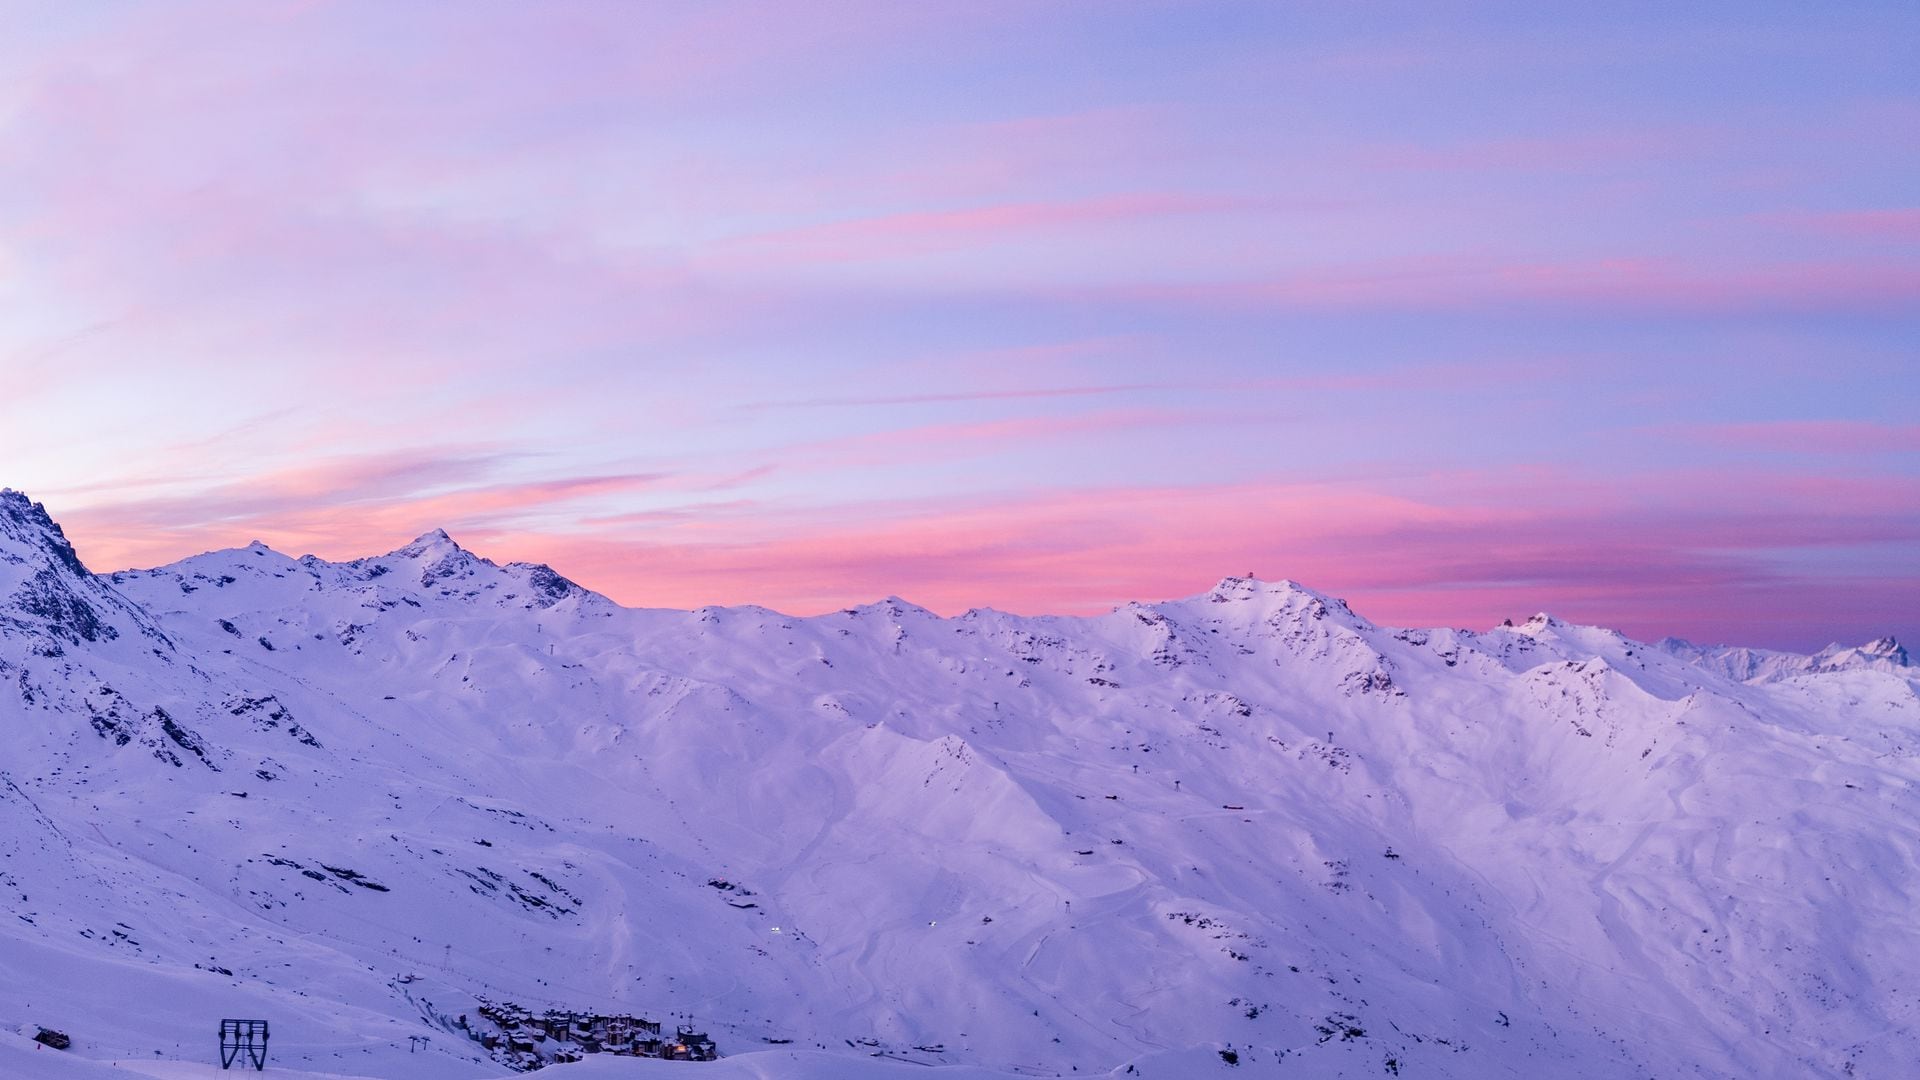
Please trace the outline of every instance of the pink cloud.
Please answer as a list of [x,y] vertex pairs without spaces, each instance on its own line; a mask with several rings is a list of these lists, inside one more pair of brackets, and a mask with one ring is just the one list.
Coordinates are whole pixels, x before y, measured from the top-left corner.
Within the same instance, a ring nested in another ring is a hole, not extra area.
[[970,402],[1039,400],[1112,395],[1173,388],[1166,384],[1125,383],[1108,385],[1051,387],[1024,389],[984,390],[890,395],[826,397],[794,401],[755,403],[747,407],[756,408],[910,405],[921,404],[945,404]]
[[1075,193],[1112,187],[1114,177],[1133,173],[1143,156],[1162,154],[1180,143],[1182,122],[1177,110],[1152,104],[1104,105],[1071,112],[960,119],[947,123],[915,126],[891,133],[875,133],[872,143],[842,147],[774,186],[756,186],[752,204],[776,206],[791,214],[818,218],[824,208],[947,205],[989,206],[1015,192]]
[[1251,206],[1246,200],[1172,193],[1135,193],[1050,202],[1004,203],[952,209],[906,212],[832,222],[743,237],[721,244],[701,262],[717,267],[829,262],[901,257],[979,244],[999,239],[1054,233],[1073,227],[1177,216],[1234,212]]
[[1784,215],[1778,219],[1802,228],[1826,234],[1894,240],[1904,243],[1920,243],[1920,208],[1889,208],[1879,209]]
[[1070,415],[1044,415],[917,425],[798,444],[783,449],[782,454],[794,468],[838,467],[881,461],[895,464],[922,461],[950,461],[978,454],[1024,454],[1042,452],[1042,444],[1096,435],[1205,425],[1215,427],[1232,424],[1284,422],[1284,418],[1270,412],[1235,414],[1222,410],[1163,408],[1110,409]]
[[1515,171],[1587,171],[1630,162],[1650,162],[1670,158],[1675,151],[1698,141],[1678,132],[1638,132],[1626,134],[1590,133],[1571,135],[1468,140],[1449,143],[1365,145],[1352,152],[1355,162],[1363,167],[1415,172],[1448,171],[1509,173]]
[[1892,424],[1855,420],[1783,420],[1777,421],[1706,424],[1666,430],[1689,440],[1745,449],[1792,453],[1849,454],[1911,452],[1920,451],[1920,424]]
[[1181,384],[1172,381],[1122,382],[1098,380],[1114,360],[1149,351],[1154,343],[1138,337],[1106,336],[1031,344],[922,351],[886,366],[887,382],[904,388],[891,394],[878,387],[865,388],[865,392],[746,403],[743,408],[766,409],[958,404],[1100,397],[1175,389]]
[[741,407],[757,410],[791,408],[871,407],[1012,402],[1036,402],[1190,391],[1231,394],[1282,392],[1287,394],[1469,388],[1513,385],[1555,379],[1574,360],[1555,355],[1536,355],[1523,359],[1400,365],[1369,372],[1328,371],[1303,374],[1220,379],[1192,378],[1181,380],[1031,387],[982,385],[982,366],[1005,367],[1008,382],[1024,381],[1037,363],[1091,351],[1043,347],[980,352],[941,358],[942,364],[929,365],[930,378],[963,363],[977,389],[889,394],[850,395],[749,403]]
[[557,506],[662,486],[669,478],[653,473],[575,476],[517,481],[496,479],[510,458],[500,454],[440,452],[346,458],[268,472],[184,493],[131,494],[64,512],[82,558],[95,568],[155,565],[209,549],[238,546],[256,538],[290,554],[311,553],[338,559],[378,553],[365,549],[368,542],[396,545],[435,526],[457,527],[535,518]]
[[1723,268],[1696,266],[1665,259],[1606,259],[1582,262],[1537,263],[1464,256],[1433,256],[1303,270],[1259,280],[1200,285],[1125,286],[1095,293],[1143,301],[1208,307],[1322,310],[1326,309],[1440,311],[1537,307],[1684,314],[1710,314],[1761,311],[1904,311],[1920,308],[1920,263],[1891,262],[1799,263]]

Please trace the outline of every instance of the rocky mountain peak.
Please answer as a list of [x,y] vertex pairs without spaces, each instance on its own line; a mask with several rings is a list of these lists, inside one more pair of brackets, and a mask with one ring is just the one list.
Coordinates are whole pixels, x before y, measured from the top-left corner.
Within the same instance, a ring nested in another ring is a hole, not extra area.
[[0,491],[0,637],[18,633],[39,641],[42,656],[57,655],[58,643],[75,644],[116,640],[124,628],[136,627],[156,641],[166,641],[149,620],[81,562],[59,524],[53,520],[42,505],[10,487]]
[[89,576],[89,572],[79,559],[59,524],[52,519],[42,504],[33,501],[24,493],[6,487],[0,490],[0,561],[21,565],[45,561],[77,576]]
[[451,554],[465,553],[466,549],[462,548],[443,528],[434,528],[422,534],[406,545],[390,553],[393,556],[412,558],[441,558]]
[[1863,646],[1858,650],[1865,655],[1886,659],[1899,666],[1911,666],[1909,651],[1892,636],[1888,635],[1876,639]]

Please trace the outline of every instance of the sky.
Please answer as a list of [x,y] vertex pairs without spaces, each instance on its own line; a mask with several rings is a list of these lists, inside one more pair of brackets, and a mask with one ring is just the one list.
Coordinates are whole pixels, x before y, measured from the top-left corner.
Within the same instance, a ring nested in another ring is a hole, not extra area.
[[94,569],[146,566],[253,540],[337,560],[385,552],[436,526],[491,558],[540,561],[629,605],[762,604],[803,615],[896,594],[939,611],[1098,612],[1122,601],[1193,595],[1229,573],[1299,580],[1386,624],[1482,626],[1542,610],[1647,636],[1799,648],[1920,632],[1920,9],[1910,3],[821,2],[341,4],[253,1],[15,5],[0,40],[0,482],[43,500]]

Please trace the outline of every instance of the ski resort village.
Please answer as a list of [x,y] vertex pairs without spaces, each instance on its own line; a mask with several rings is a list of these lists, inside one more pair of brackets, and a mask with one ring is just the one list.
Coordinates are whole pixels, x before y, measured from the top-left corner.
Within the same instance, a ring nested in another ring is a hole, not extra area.
[[517,1006],[481,1000],[476,1010],[479,1017],[492,1025],[493,1031],[472,1027],[463,1013],[457,1022],[487,1049],[503,1055],[507,1063],[530,1071],[545,1064],[578,1061],[586,1054],[608,1054],[676,1060],[711,1061],[718,1055],[713,1039],[689,1026],[681,1026],[668,1038],[662,1038],[661,1023],[629,1016],[592,1015],[549,1010],[537,1016]]

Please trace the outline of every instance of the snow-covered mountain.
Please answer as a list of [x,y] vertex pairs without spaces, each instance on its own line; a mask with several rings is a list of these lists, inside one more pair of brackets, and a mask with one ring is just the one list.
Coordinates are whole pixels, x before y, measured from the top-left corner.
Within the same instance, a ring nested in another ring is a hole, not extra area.
[[1859,646],[1850,647],[1835,643],[1811,655],[1741,647],[1719,646],[1702,647],[1678,638],[1668,637],[1656,643],[1656,647],[1737,681],[1770,682],[1805,674],[1849,670],[1873,670],[1909,677],[1916,675],[1913,662],[1906,648],[1890,635]]
[[1487,631],[1386,629],[1304,586],[1229,577],[1204,595],[1072,619],[975,611],[949,620],[896,598],[809,619],[758,609],[628,610],[540,565],[494,565],[436,531],[387,555],[338,564],[249,545],[146,571],[91,575],[41,507],[10,491],[0,504],[0,1030],[44,1024],[74,1037],[66,1055],[0,1040],[0,1067],[81,1076],[86,1060],[208,1060],[218,1017],[271,1018],[278,1066],[360,1077],[474,1078],[507,1073],[458,1027],[480,999],[694,1020],[730,1055],[792,1042],[740,1075],[867,1075],[887,1058],[973,1066],[964,1075],[1591,1077],[1901,1076],[1919,1056],[1920,671],[1892,641],[1805,657],[1635,641],[1543,616]]

